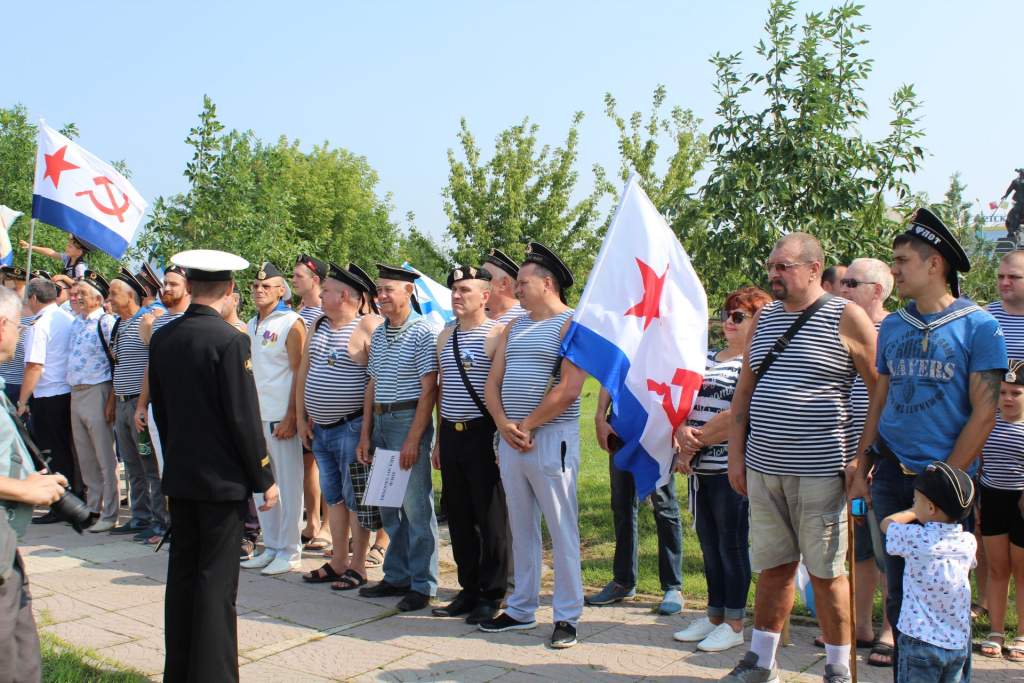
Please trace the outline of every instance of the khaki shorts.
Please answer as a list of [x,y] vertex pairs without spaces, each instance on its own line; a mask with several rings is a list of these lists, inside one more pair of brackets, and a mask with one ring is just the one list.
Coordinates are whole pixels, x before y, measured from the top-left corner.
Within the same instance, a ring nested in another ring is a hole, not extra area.
[[829,579],[846,574],[847,532],[846,497],[844,480],[840,476],[820,477],[763,474],[747,468],[747,486],[750,509],[751,563],[753,571],[763,571],[802,559],[809,573],[818,578]]

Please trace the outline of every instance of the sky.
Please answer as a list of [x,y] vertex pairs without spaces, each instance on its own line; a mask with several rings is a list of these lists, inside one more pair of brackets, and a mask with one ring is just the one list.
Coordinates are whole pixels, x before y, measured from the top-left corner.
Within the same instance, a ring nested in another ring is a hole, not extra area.
[[[72,120],[80,129],[79,143],[102,158],[127,160],[137,189],[148,200],[186,190],[182,171],[192,152],[183,140],[197,120],[204,94],[210,95],[226,128],[251,129],[262,139],[298,138],[306,149],[325,140],[364,156],[379,175],[378,193],[391,193],[396,221],[412,210],[418,227],[439,238],[446,228],[442,194],[448,175],[447,150],[455,146],[460,117],[464,117],[487,156],[497,132],[528,117],[540,126],[540,141],[560,145],[575,111],[583,110],[578,163],[581,190],[589,189],[593,163],[617,173],[616,129],[603,113],[603,94],[614,93],[621,113],[648,109],[654,87],[665,84],[669,103],[693,110],[708,131],[716,121],[711,54],[741,52],[755,65],[753,47],[762,36],[768,2],[745,0],[634,2],[325,2],[106,2],[100,4],[57,0],[43,12],[33,3],[15,3],[5,8],[4,67],[0,68],[0,107],[21,104],[56,128]],[[923,105],[926,159],[910,186],[939,200],[953,171],[961,172],[968,200],[998,200],[1024,159],[1021,122],[1024,111],[1017,46],[1024,31],[1024,2],[1005,0],[946,1],[868,0],[862,18],[871,28],[864,54],[876,62],[864,93],[871,114],[862,131],[871,138],[884,135],[890,116],[886,101],[900,84],[913,83]],[[797,5],[800,16],[837,3],[806,0]]]

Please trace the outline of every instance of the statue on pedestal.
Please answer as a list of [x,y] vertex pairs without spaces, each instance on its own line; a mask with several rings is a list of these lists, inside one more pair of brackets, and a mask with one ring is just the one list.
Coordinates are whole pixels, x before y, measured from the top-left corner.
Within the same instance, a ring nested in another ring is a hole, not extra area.
[[1021,219],[1021,212],[1024,207],[1024,169],[1015,169],[1018,175],[1011,183],[1004,194],[1001,200],[1005,200],[1012,192],[1013,196],[1013,205],[1006,217],[1007,239],[1016,244],[1018,240],[1018,231],[1020,227]]

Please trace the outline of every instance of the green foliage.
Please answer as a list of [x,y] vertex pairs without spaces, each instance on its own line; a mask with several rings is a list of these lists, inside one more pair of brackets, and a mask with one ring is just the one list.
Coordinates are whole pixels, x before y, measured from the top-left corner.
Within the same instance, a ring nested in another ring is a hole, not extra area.
[[[580,202],[572,203],[577,184],[578,128],[584,114],[577,112],[573,118],[564,143],[561,147],[539,146],[537,125],[525,120],[497,134],[493,156],[485,161],[465,119],[461,119],[458,137],[462,158],[449,148],[449,182],[443,191],[445,211],[449,219],[448,234],[456,244],[451,257],[458,263],[479,264],[491,248],[499,248],[516,258],[522,254],[526,241],[538,240],[557,252],[581,281],[591,265],[607,222],[600,223],[600,201],[613,190],[600,167],[594,166],[594,187]],[[583,287],[575,287],[569,294],[578,297]]]
[[287,270],[301,251],[344,265],[353,260],[365,266],[394,258],[400,234],[390,219],[390,196],[381,199],[374,193],[379,179],[365,159],[325,142],[306,153],[299,148],[299,142],[282,137],[272,144],[259,140],[252,131],[227,131],[216,117],[216,106],[207,96],[197,125],[191,129],[185,142],[195,150],[183,173],[191,185],[187,194],[158,198],[154,203],[152,217],[138,245],[139,253],[164,261],[180,249],[209,248],[239,253],[254,264],[268,260]]
[[932,208],[954,234],[964,248],[971,260],[971,270],[965,275],[961,275],[960,285],[962,294],[982,305],[998,299],[997,275],[999,258],[994,251],[995,244],[985,239],[980,235],[984,225],[983,218],[979,215],[972,215],[970,202],[964,199],[965,185],[961,182],[960,173],[956,172],[950,178],[950,184],[944,196],[943,202],[932,205]]
[[397,261],[405,261],[409,263],[422,273],[438,282],[444,283],[453,264],[446,250],[430,236],[422,232],[415,224],[415,215],[410,211],[406,217],[408,226],[404,233],[399,240]]
[[[19,240],[29,241],[38,127],[29,121],[26,108],[21,104],[8,108],[0,108],[0,203],[25,214],[13,224],[9,234],[14,253],[14,263],[23,267],[27,266],[27,249],[19,247]],[[68,232],[37,220],[35,227],[34,244],[49,247],[61,254],[68,240]],[[116,273],[116,260],[98,251],[86,257],[90,267],[106,274]],[[32,268],[58,272],[62,263],[33,253]],[[69,122],[59,129],[62,134],[72,139],[79,136],[78,126]],[[130,175],[127,165],[123,160],[111,163],[123,174]]]
[[[917,124],[918,101],[911,85],[901,86],[891,97],[892,118],[887,136],[875,141],[865,139],[859,131],[869,112],[861,94],[873,61],[862,56],[867,26],[858,22],[861,7],[848,3],[827,12],[807,14],[801,27],[794,21],[795,1],[773,0],[765,27],[768,39],[759,41],[754,51],[765,63],[764,69],[740,75],[741,55],[714,55],[719,122],[709,134],[712,170],[702,192],[705,212],[711,217],[710,230],[700,221],[680,226],[681,233],[694,247],[690,254],[702,268],[711,299],[753,278],[757,283],[764,280],[762,265],[775,241],[784,233],[802,229],[820,238],[829,263],[844,262],[859,256],[886,257],[898,225],[889,215],[885,198],[893,198],[897,209],[905,208],[910,195],[905,176],[915,171],[924,151],[914,143],[922,136]],[[760,104],[754,110],[743,107],[748,95]],[[702,238],[692,234],[696,231],[708,231]]]

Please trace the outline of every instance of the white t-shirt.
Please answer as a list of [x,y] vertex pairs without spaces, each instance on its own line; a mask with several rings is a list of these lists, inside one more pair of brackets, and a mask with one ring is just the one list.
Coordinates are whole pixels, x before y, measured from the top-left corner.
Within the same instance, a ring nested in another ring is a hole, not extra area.
[[263,321],[254,316],[249,322],[247,328],[250,336],[253,370],[262,420],[269,422],[281,420],[286,415],[292,388],[293,374],[286,345],[287,338],[295,322],[302,318],[292,310],[274,310]]
[[25,363],[43,364],[43,370],[32,395],[41,398],[70,393],[70,387],[66,381],[68,354],[73,316],[53,303],[41,310],[36,320],[26,332],[25,351]]
[[891,523],[885,535],[887,553],[904,558],[903,601],[897,626],[899,631],[917,639],[949,650],[961,650],[970,643],[971,629],[970,613],[971,603],[971,588],[968,571],[976,565],[976,538],[971,534],[963,531],[961,525],[930,522],[924,525]]

